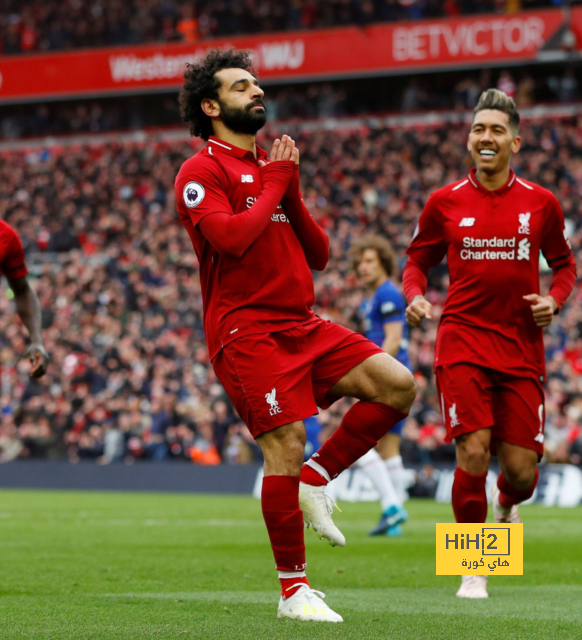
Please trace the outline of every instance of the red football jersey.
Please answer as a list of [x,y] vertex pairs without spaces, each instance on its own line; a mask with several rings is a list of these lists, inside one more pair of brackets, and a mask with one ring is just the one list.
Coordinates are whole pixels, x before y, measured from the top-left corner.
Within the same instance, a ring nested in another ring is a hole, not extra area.
[[225,252],[219,253],[202,234],[198,225],[210,213],[240,214],[251,208],[262,192],[261,176],[258,161],[267,159],[267,153],[257,145],[257,158],[251,153],[210,136],[207,147],[184,163],[176,179],[175,188],[178,213],[190,237],[199,261],[204,311],[204,327],[211,359],[224,346],[238,337],[255,333],[265,333],[287,329],[307,322],[314,317],[312,307],[314,300],[313,278],[302,247],[285,211],[278,205],[265,229],[243,255],[238,257]]
[[0,275],[4,274],[7,278],[14,279],[24,277],[28,275],[22,243],[16,231],[6,222],[0,220]]
[[488,191],[477,181],[475,168],[467,178],[436,191],[427,202],[414,237],[407,251],[409,258],[403,277],[406,295],[409,301],[416,295],[424,295],[428,271],[447,256],[450,278],[450,285],[438,331],[435,356],[435,367],[467,362],[520,376],[533,375],[545,380],[545,361],[542,329],[536,326],[529,302],[522,298],[526,294],[539,293],[539,257],[541,251],[554,273],[550,293],[561,308],[576,281],[576,267],[573,255],[565,234],[563,213],[555,196],[546,189],[517,177],[512,170],[507,184],[496,191]]

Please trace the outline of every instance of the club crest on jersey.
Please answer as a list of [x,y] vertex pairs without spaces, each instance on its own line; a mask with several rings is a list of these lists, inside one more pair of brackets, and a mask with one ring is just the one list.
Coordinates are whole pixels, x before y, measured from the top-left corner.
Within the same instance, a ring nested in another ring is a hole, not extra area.
[[519,214],[519,220],[520,226],[518,230],[518,234],[530,235],[530,225],[529,227],[531,214],[529,211],[528,213],[523,213]]
[[276,399],[276,390],[274,387],[270,393],[265,394],[265,398],[267,402],[270,406],[270,410],[269,410],[271,417],[279,413],[282,413],[282,410],[280,409],[278,401]]
[[519,242],[518,246],[518,250],[517,259],[520,260],[530,260],[530,254],[531,244],[528,240],[524,238]]
[[450,426],[453,427],[458,426],[460,423],[457,416],[457,410],[456,403],[454,403],[449,409]]
[[205,196],[205,191],[204,187],[200,184],[196,182],[188,182],[185,186],[183,190],[183,197],[185,205],[189,208],[194,208],[198,206],[203,200]]

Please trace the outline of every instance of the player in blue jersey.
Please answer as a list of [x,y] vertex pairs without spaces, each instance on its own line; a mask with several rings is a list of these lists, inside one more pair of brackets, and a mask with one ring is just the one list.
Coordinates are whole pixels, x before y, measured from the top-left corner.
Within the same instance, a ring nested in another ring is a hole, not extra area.
[[[360,306],[360,318],[364,335],[410,369],[408,354],[408,326],[405,319],[406,301],[399,288],[392,279],[396,269],[396,256],[390,243],[384,236],[366,235],[354,242],[350,250],[351,264],[369,293]],[[400,454],[400,441],[404,421],[396,424],[378,444],[377,449],[373,449],[356,463],[366,472],[381,495],[382,515],[378,524],[369,534],[394,536],[401,535],[401,525],[408,517],[402,503],[407,498],[406,485],[406,475]]]

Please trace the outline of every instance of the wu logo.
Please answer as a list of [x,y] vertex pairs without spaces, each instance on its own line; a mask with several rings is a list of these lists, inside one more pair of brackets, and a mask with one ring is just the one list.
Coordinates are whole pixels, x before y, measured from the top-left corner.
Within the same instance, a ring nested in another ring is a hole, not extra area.
[[530,251],[531,243],[525,238],[519,242],[518,247],[518,251],[517,260],[530,260]]
[[457,414],[456,403],[455,403],[450,407],[449,412],[450,423],[451,427],[453,427],[458,426],[460,423],[458,419]]
[[522,213],[518,215],[519,219],[520,226],[518,230],[518,233],[526,235],[530,235],[530,227],[529,225],[531,214],[530,212],[526,213]]
[[276,390],[274,387],[270,393],[265,394],[265,398],[267,402],[270,406],[270,415],[273,416],[279,413],[282,413],[282,410],[280,409],[278,401],[276,399]]

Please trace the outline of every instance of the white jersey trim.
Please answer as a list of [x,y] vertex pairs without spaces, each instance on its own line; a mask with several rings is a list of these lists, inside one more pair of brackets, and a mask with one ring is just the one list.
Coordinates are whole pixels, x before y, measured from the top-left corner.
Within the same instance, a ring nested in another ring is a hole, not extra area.
[[469,182],[469,179],[464,180],[464,181],[453,188],[452,191],[455,191],[459,189]]
[[215,144],[224,148],[228,150],[232,150],[232,147],[230,147],[221,143],[217,142],[216,140],[212,140],[211,143],[211,144]]
[[534,190],[534,188],[521,180],[518,178],[516,178],[517,182],[521,184],[523,186],[530,190]]

